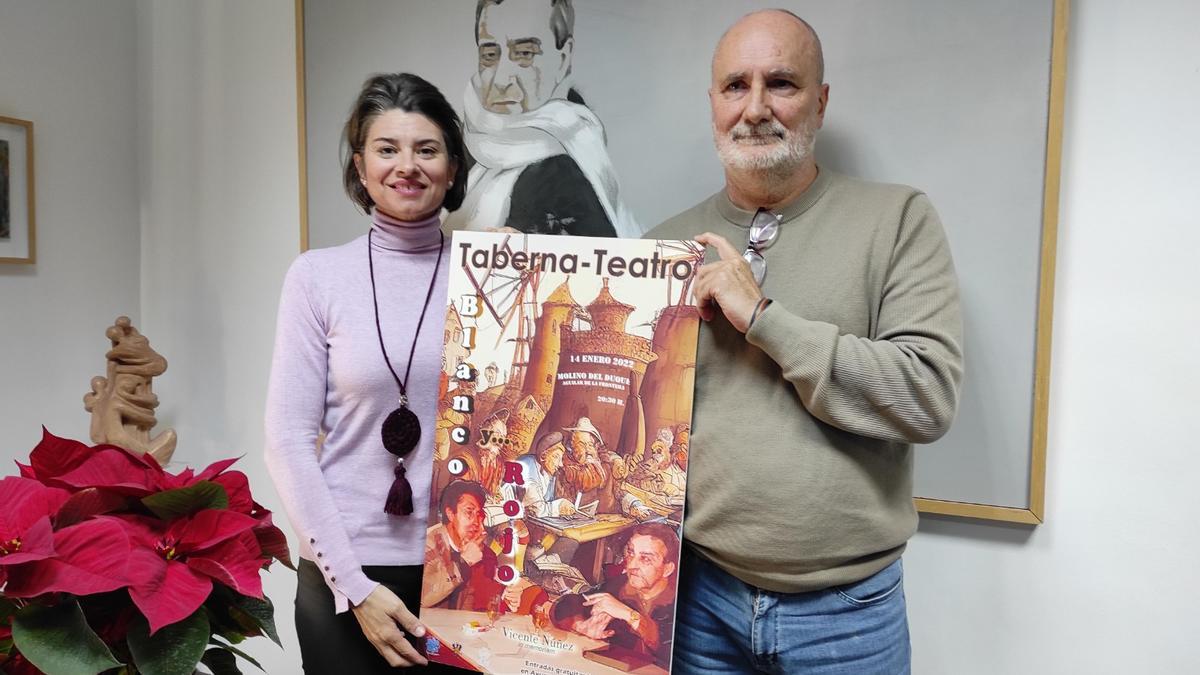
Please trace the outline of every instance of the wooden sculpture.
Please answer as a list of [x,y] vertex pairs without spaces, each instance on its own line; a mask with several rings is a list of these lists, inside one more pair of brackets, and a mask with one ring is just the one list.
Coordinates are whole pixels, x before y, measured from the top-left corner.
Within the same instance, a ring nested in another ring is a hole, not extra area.
[[84,396],[85,409],[92,414],[90,433],[91,440],[97,444],[112,444],[139,454],[149,454],[164,466],[168,463],[176,447],[177,437],[174,430],[167,430],[152,438],[150,432],[157,422],[154,411],[160,402],[152,390],[152,378],[163,374],[167,368],[167,360],[150,347],[149,341],[132,326],[129,317],[121,316],[105,331],[113,346],[107,353],[107,376],[96,376],[91,381],[92,391]]

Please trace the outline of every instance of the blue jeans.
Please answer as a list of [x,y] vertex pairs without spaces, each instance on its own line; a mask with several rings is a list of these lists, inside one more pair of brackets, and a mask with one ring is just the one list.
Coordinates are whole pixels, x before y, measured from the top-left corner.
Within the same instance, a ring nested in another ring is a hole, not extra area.
[[681,569],[672,675],[731,673],[758,673],[844,675],[893,675],[910,673],[911,653],[900,559],[863,581],[819,591],[792,594],[769,592],[742,582],[685,547]]

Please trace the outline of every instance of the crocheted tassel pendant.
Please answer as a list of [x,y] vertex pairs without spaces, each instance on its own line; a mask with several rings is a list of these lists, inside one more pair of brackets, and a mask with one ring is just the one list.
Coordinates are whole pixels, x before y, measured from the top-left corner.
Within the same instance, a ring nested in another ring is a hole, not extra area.
[[384,511],[390,515],[410,515],[413,511],[412,488],[405,476],[406,472],[402,459],[399,459],[394,472],[395,479],[389,491]]

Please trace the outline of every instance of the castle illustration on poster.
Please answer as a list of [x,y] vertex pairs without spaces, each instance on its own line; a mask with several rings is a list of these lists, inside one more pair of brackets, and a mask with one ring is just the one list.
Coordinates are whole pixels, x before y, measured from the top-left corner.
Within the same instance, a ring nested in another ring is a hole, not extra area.
[[435,461],[420,618],[427,627],[426,650],[430,660],[488,673],[667,673],[670,666],[699,319],[690,290],[704,250],[693,242],[467,232],[455,232],[451,248],[442,384],[435,435]]

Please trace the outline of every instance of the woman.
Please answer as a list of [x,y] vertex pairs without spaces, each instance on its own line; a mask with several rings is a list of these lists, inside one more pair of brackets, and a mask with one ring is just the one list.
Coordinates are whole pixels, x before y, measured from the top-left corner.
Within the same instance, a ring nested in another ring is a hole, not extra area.
[[460,207],[466,187],[466,167],[459,119],[443,96],[429,83],[409,73],[373,76],[364,85],[345,126],[343,142],[344,186],[351,199],[373,218],[369,232],[342,246],[305,252],[291,266],[283,287],[267,406],[267,464],[301,544],[295,619],[306,673],[368,673],[427,663],[417,647],[425,629],[417,620],[430,488],[435,408],[440,373],[450,241],[441,233],[439,213]]

